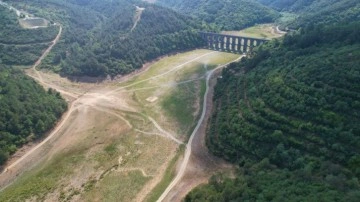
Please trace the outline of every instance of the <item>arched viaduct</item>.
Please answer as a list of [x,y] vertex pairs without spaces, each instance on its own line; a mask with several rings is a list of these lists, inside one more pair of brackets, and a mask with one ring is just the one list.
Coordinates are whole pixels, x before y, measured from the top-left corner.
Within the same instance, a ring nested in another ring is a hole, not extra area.
[[200,36],[205,40],[207,44],[207,48],[214,50],[231,52],[238,53],[246,53],[252,50],[252,48],[260,45],[270,40],[265,39],[262,39],[254,38],[239,36],[228,35],[215,33],[205,32],[199,32]]

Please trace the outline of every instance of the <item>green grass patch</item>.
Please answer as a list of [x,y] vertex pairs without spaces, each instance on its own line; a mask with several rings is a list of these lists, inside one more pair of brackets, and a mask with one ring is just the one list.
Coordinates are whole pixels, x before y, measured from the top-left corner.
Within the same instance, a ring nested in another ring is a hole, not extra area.
[[111,144],[105,147],[104,150],[108,155],[112,156],[117,153],[117,145],[115,143],[111,143]]
[[[195,120],[198,117],[193,115],[196,109],[199,96],[199,92],[201,92],[201,84],[202,80],[198,81],[193,81],[188,83],[177,85],[179,86],[174,87],[172,91],[162,99],[161,104],[162,107],[169,116],[176,120],[179,124],[182,132],[186,134],[188,133],[194,124]],[[197,75],[193,78],[199,78],[205,74],[205,67],[203,63],[198,63],[190,69],[182,70],[180,78],[178,82],[189,80],[192,76]]]
[[175,88],[170,95],[166,96],[161,103],[162,108],[166,111],[168,115],[176,120],[180,124],[182,131],[186,131],[188,127],[194,124],[194,118],[193,113],[195,109],[195,103],[197,94],[197,90],[195,86],[197,84],[193,82],[186,84],[182,85]]

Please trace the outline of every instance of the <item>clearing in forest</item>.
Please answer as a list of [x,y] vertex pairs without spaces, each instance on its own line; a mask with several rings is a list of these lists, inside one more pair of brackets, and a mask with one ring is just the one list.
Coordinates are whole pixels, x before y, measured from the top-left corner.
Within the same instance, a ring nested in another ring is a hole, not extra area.
[[23,28],[32,29],[43,27],[47,27],[49,24],[50,23],[46,20],[42,18],[34,17],[29,18],[27,17],[28,18],[19,19],[19,22],[20,24]]

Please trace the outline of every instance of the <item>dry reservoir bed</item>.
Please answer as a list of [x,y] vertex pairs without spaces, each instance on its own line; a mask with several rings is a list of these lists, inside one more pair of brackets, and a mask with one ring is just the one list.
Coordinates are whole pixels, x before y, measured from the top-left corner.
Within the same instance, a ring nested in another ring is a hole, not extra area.
[[41,144],[38,148],[28,151],[26,158],[21,159],[10,165],[11,169],[0,175],[0,185],[3,189],[0,194],[0,201],[144,201],[162,179],[168,165],[180,150],[179,149],[187,139],[201,112],[201,103],[205,88],[205,75],[210,70],[235,59],[237,55],[206,50],[196,50],[167,57],[155,63],[147,70],[120,83],[112,82],[93,84],[74,83],[51,73],[38,72],[39,74],[29,71],[30,75],[36,77],[40,76],[44,86],[61,90],[70,101],[68,112],[60,122],[49,140]]

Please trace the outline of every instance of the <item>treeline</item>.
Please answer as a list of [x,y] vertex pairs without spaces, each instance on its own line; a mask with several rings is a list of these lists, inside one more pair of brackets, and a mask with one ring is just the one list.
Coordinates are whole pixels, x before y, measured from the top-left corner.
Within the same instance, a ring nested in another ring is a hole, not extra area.
[[[193,19],[177,13],[169,9],[134,0],[130,1],[123,0],[113,1],[74,0],[65,2],[56,0],[36,0],[27,3],[29,10],[38,15],[62,24],[64,28],[64,33],[62,38],[45,60],[40,67],[45,68],[52,69],[64,75],[73,75],[80,76],[84,75],[93,76],[104,76],[108,75],[115,76],[119,74],[125,74],[141,67],[147,61],[154,59],[159,56],[172,52],[185,50],[201,46],[203,42],[198,35],[196,30],[206,29],[204,25]],[[136,6],[144,8],[140,20],[135,28],[131,30],[135,23]],[[23,3],[17,3],[17,6],[22,7]]]
[[214,101],[215,110],[210,120],[210,127],[207,132],[207,145],[212,153],[239,165],[240,169],[236,179],[232,180],[222,176],[215,176],[208,185],[196,189],[187,196],[186,201],[337,201],[357,201],[360,197],[360,168],[360,37],[359,22],[346,25],[308,27],[300,32],[286,36],[283,41],[275,40],[260,48],[250,59],[246,59],[225,69],[215,88]]
[[25,75],[19,70],[4,66],[0,66],[0,148],[0,166],[6,161],[10,154],[14,153],[19,146],[36,139],[40,138],[49,130],[53,127],[57,120],[67,108],[67,104],[61,97],[59,93],[51,89],[46,91],[38,84],[33,80]]
[[277,12],[255,1],[245,0],[232,0],[228,1],[208,0],[160,0],[156,2],[162,5],[167,6],[187,15],[191,15],[200,19],[207,23],[210,23],[216,26],[218,30],[239,30],[260,23],[266,23],[273,22],[279,15]]

